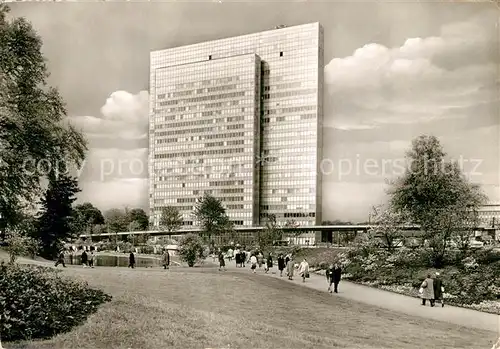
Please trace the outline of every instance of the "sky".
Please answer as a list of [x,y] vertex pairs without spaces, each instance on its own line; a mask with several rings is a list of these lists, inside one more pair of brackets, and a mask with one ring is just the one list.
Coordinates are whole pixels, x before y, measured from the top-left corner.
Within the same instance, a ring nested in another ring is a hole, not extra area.
[[439,138],[450,158],[459,162],[472,182],[481,184],[492,202],[500,202],[500,76],[499,9],[491,3],[399,2],[316,2],[312,1],[196,2],[142,2],[13,3],[11,15],[27,17],[42,37],[50,74],[49,83],[59,89],[67,104],[69,119],[83,131],[90,144],[86,161],[78,171],[81,201],[90,201],[102,210],[123,206],[148,208],[147,154],[149,55],[151,51],[272,29],[277,24],[294,25],[320,21],[324,28],[325,94],[323,161],[323,220],[367,221],[372,207],[387,201],[388,181],[401,174],[401,165],[412,139],[422,134],[432,134]]

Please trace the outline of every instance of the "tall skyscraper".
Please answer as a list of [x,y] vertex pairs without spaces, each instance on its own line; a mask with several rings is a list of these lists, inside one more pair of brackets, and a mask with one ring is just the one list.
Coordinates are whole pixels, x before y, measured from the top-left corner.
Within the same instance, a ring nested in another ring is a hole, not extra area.
[[321,223],[321,206],[322,196],[320,164],[322,157],[323,81],[323,29],[319,23],[274,29],[258,33],[151,52],[150,81],[150,214],[154,225],[158,225],[162,207],[175,205],[180,211],[187,226],[194,225],[192,213],[197,199],[206,192],[221,199],[236,226],[255,226],[263,223],[268,215],[274,214],[280,224],[292,220],[301,225],[312,225]]

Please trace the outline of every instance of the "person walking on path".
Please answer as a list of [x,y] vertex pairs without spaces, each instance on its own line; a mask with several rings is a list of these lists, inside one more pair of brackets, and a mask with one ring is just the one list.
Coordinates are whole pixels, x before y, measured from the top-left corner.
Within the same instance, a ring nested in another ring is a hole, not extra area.
[[225,261],[223,252],[219,249],[218,253],[219,267],[219,271],[223,270],[226,271],[225,265]]
[[265,273],[267,274],[269,272],[270,268],[274,267],[273,266],[273,262],[272,255],[270,252],[266,260],[266,266]]
[[305,282],[305,278],[309,278],[309,265],[306,259],[304,258],[302,262],[300,263],[298,272],[299,274],[302,278],[303,282]]
[[442,280],[441,280],[439,272],[435,272],[435,277],[433,281],[434,291],[434,298],[441,303],[442,307],[444,307],[444,299],[443,295],[444,291],[444,286]]
[[277,260],[278,266],[279,272],[280,270],[280,276],[281,278],[283,274],[283,270],[284,270],[286,266],[285,261],[283,254],[280,253]]
[[62,267],[66,267],[65,262],[65,258],[64,251],[61,251],[55,264],[55,268],[56,267],[60,264],[61,264],[64,266]]
[[253,253],[251,257],[250,256],[251,270],[254,272],[252,273],[256,273],[256,270],[258,262],[257,258]]
[[94,268],[95,258],[95,256],[93,251],[93,249],[90,253],[88,260],[89,267]]
[[291,257],[290,253],[289,255],[288,253],[285,257],[285,265],[288,265],[289,260],[290,262]]
[[130,268],[134,269],[135,267],[135,256],[133,252],[130,252],[129,259],[129,263],[128,268]]
[[241,253],[239,247],[237,246],[234,252],[235,261],[237,269],[240,265],[241,267]]
[[165,249],[163,253],[162,259],[162,263],[165,270],[169,268],[170,262],[170,257],[169,253],[167,249]]
[[259,270],[262,266],[263,262],[263,254],[260,252],[258,252],[257,257],[258,264]]
[[[328,290],[330,293],[335,292],[333,293],[338,293],[338,284],[340,283],[342,270],[341,270],[340,266],[336,263],[337,264],[332,264],[326,272],[327,281],[329,284]],[[332,286],[333,284],[333,288],[332,290]]]
[[228,261],[231,262],[233,258],[233,254],[234,252],[232,248],[229,248],[229,250],[227,252]]
[[83,250],[81,257],[81,261],[82,265],[84,268],[88,266],[88,256],[85,250]]
[[294,268],[294,262],[292,258],[289,258],[289,259],[286,265],[288,279],[291,280],[293,280]]
[[422,282],[421,287],[419,291],[421,295],[422,301],[422,305],[425,306],[426,304],[426,300],[430,300],[430,306],[434,308],[434,302],[435,298],[434,291],[434,280],[432,279],[430,274],[428,274],[426,279]]

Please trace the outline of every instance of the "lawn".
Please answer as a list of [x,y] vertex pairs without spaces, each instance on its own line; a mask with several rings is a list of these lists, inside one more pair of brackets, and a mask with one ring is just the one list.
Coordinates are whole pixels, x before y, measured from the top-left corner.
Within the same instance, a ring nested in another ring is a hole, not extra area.
[[146,348],[261,348],[420,348],[426,346],[441,348],[489,348],[496,337],[496,333],[463,328],[453,325],[409,316],[358,303],[276,279],[234,271],[220,272],[213,268],[173,268],[167,271],[156,269],[97,268],[89,269],[70,267],[63,272],[87,280],[92,286],[101,288],[113,296],[112,302],[106,304],[84,324],[70,332],[46,341],[18,343],[3,343],[6,348],[54,349],[71,348]]

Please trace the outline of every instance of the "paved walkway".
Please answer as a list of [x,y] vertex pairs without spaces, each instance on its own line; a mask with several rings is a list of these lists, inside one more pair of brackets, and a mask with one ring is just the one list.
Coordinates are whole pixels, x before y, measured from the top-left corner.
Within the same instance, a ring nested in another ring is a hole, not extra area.
[[[500,334],[500,316],[481,312],[469,309],[445,305],[444,309],[439,303],[433,309],[428,305],[424,307],[421,303],[420,299],[374,288],[357,284],[343,280],[339,285],[339,294],[332,294],[332,297],[341,297],[399,312],[420,317],[446,322],[471,328],[493,331]],[[304,284],[301,278],[295,273],[294,280],[289,281],[284,272],[283,282],[290,282],[314,289],[327,292],[328,285],[324,276],[311,273],[310,277]],[[264,273],[264,269],[257,269],[256,276],[280,278],[276,266],[267,274]],[[226,263],[227,270],[251,273],[249,265],[244,268],[236,268],[234,260]]]

